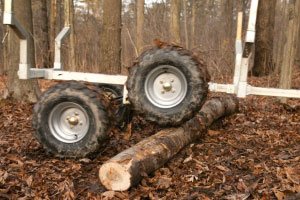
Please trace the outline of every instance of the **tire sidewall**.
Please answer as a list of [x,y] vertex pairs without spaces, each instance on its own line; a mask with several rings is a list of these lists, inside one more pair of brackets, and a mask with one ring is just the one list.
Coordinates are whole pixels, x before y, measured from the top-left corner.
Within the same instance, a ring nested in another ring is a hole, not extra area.
[[[199,90],[203,84],[206,84],[201,75],[198,64],[188,55],[181,55],[176,51],[171,51],[167,49],[154,49],[143,55],[141,62],[140,62],[134,66],[127,85],[130,85],[129,95],[129,99],[134,102],[134,106],[139,112],[141,114],[151,121],[155,121],[162,125],[178,125],[192,116],[194,110],[199,110],[202,105],[201,103],[206,96],[207,91]],[[137,98],[135,93],[145,94],[145,89],[144,87],[147,74],[156,67],[160,66],[162,65],[170,65],[178,69],[184,74],[187,82],[187,92],[185,98],[177,105],[171,108],[162,109],[152,104],[146,96],[147,95],[139,95],[138,100],[133,98]]]
[[[37,131],[35,135],[39,142],[42,143],[45,148],[52,153],[58,156],[67,157],[83,157],[95,152],[99,149],[100,145],[107,137],[107,118],[106,113],[101,106],[100,102],[98,102],[94,99],[89,96],[84,92],[76,89],[72,89],[66,88],[68,89],[55,90],[55,89],[47,93],[35,107],[34,118],[34,126]],[[64,102],[71,102],[75,103],[79,105],[84,109],[88,116],[89,120],[89,127],[87,132],[85,136],[79,141],[72,143],[66,143],[59,140],[52,134],[49,125],[49,117],[52,109],[57,105]],[[83,89],[88,90],[87,87]]]

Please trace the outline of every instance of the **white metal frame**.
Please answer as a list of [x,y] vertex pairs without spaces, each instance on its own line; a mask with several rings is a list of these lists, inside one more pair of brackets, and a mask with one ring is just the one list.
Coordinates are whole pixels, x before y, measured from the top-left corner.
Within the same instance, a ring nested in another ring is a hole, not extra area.
[[247,83],[249,63],[250,59],[252,55],[253,47],[255,40],[255,27],[256,23],[257,11],[259,0],[251,0],[251,4],[249,17],[248,26],[245,39],[245,44],[243,49],[241,37],[242,33],[242,15],[243,14],[239,13],[238,20],[238,24],[236,44],[236,49],[235,68],[233,80],[233,84],[224,84],[210,83],[209,90],[215,92],[223,92],[237,94],[238,97],[244,98],[248,95],[255,95],[272,96],[283,97],[296,98],[300,98],[300,90],[271,88],[257,87],[252,86]]
[[[124,95],[123,99],[124,103],[129,103],[127,100],[127,91],[125,85],[128,76],[118,75],[111,75],[91,73],[74,72],[64,71],[61,61],[61,46],[62,40],[70,33],[70,27],[64,27],[55,40],[55,55],[53,68],[47,69],[41,69],[33,68],[28,58],[28,39],[30,35],[22,26],[15,17],[13,11],[13,0],[5,0],[5,7],[4,11],[3,24],[9,25],[13,29],[20,39],[20,59],[18,75],[20,79],[24,79],[41,78],[53,80],[72,80],[99,83],[124,85]],[[251,3],[250,13],[244,48],[242,44],[242,14],[240,13],[238,17],[238,28],[236,42],[236,49],[235,68],[233,80],[233,84],[225,84],[209,83],[209,89],[213,92],[222,92],[235,94],[239,97],[244,98],[248,95],[257,95],[272,96],[296,98],[300,98],[300,90],[256,87],[247,84],[247,78],[249,65],[249,61],[252,55],[252,50],[255,39],[255,28],[258,4],[259,0],[252,0]]]

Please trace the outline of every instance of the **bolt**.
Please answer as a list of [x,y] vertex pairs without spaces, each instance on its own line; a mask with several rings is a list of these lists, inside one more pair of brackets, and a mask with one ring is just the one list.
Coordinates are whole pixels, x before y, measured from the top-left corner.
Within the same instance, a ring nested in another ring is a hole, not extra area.
[[160,92],[163,94],[165,94],[165,91],[163,90]]
[[79,118],[74,116],[68,119],[68,123],[72,126],[74,126],[78,125],[79,121]]
[[172,90],[172,93],[175,93],[176,91],[177,90]]
[[165,82],[161,81],[158,83],[162,84]]
[[174,79],[172,79],[171,81],[173,84],[174,80]]
[[168,92],[171,91],[172,87],[171,83],[167,82],[163,85],[163,89]]
[[78,112],[75,112],[75,116],[78,116],[79,115]]

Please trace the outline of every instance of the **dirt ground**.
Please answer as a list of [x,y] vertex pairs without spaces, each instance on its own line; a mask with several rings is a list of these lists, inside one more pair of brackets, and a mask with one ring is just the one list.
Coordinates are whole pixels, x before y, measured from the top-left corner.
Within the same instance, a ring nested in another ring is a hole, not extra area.
[[[126,192],[116,192],[106,191],[99,182],[97,173],[101,164],[121,151],[154,133],[158,128],[146,123],[141,123],[137,118],[133,120],[132,129],[133,133],[129,140],[127,134],[116,129],[111,132],[112,137],[98,156],[93,159],[60,159],[46,153],[32,135],[31,121],[33,104],[8,100],[0,100],[0,199],[191,199],[226,199],[233,200],[260,199],[264,200],[275,199],[300,199],[300,100],[289,100],[290,106],[280,104],[276,98],[268,97],[256,97],[250,96],[245,99],[240,99],[240,112],[216,122],[201,141],[191,144],[184,149],[163,167],[142,180],[140,184]],[[264,85],[268,84],[270,80],[266,78],[250,80],[253,83]],[[300,89],[299,72],[293,87]],[[5,86],[0,82],[0,88]]]

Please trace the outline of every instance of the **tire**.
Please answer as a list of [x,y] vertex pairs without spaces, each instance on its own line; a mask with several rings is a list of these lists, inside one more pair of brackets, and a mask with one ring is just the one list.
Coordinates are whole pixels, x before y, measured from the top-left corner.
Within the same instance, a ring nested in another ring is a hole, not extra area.
[[163,48],[153,48],[144,52],[137,60],[136,64],[129,69],[129,76],[126,84],[128,91],[128,98],[132,105],[134,110],[148,120],[164,126],[176,126],[181,124],[194,116],[195,112],[198,112],[206,98],[208,91],[208,87],[209,75],[204,64],[192,55],[192,53],[179,47],[169,45]]
[[108,137],[107,133],[108,129],[108,119],[106,111],[97,93],[80,83],[74,82],[67,82],[58,84],[51,88],[43,94],[38,102],[34,107],[33,120],[33,126],[36,131],[34,134],[36,138],[43,146],[47,151],[59,157],[85,157],[96,153],[105,142]]
[[105,96],[106,96],[112,101],[121,100],[122,102],[123,94],[123,87],[118,85],[102,84],[97,84],[97,85],[101,91],[102,90],[105,94]]
[[104,95],[110,102],[109,108],[108,108],[111,121],[115,123],[113,124],[120,129],[123,130],[127,127],[127,124],[131,122],[133,115],[130,105],[126,104],[123,104],[123,88],[124,86],[117,85],[103,84],[97,84],[97,86],[100,90],[100,93],[104,94]]

